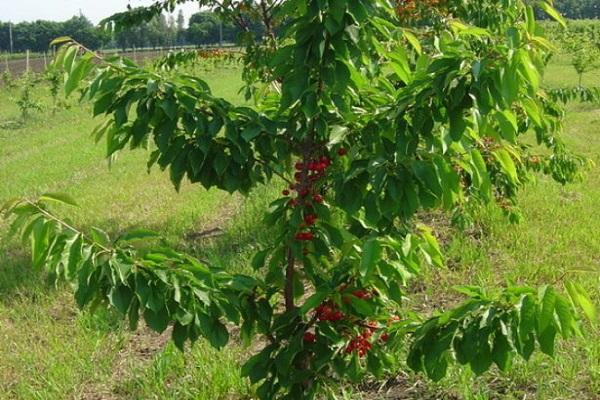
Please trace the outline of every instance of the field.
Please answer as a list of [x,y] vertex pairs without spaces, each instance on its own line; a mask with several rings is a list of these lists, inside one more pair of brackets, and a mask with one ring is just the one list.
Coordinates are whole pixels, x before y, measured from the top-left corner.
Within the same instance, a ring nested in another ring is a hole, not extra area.
[[[102,51],[106,55],[122,55],[138,62],[144,62],[148,60],[152,60],[171,52],[181,51],[183,48],[175,48],[149,49],[132,50],[122,51],[114,49]],[[18,76],[27,71],[27,63],[26,54],[20,53],[16,53],[10,56],[6,54],[0,56],[1,65],[0,66],[0,71],[7,71],[14,76]],[[36,73],[42,73],[46,68],[48,64],[50,56],[49,54],[35,53],[31,53],[29,63],[29,71]],[[228,48],[235,48],[232,44]],[[185,48],[193,48],[191,45]],[[212,47],[203,47],[207,49]]]
[[[32,55],[29,61],[29,66],[25,57],[25,56],[10,58],[1,57],[2,62],[1,71],[9,71],[12,75],[17,76],[26,72],[28,67],[31,72],[38,73],[42,73],[45,69],[48,63],[48,59],[43,55]],[[121,53],[134,60],[137,62],[141,62],[148,59],[154,59],[165,53],[167,51],[157,51],[147,50],[149,51],[138,52],[133,52]]]
[[[69,287],[48,285],[43,274],[30,268],[27,251],[15,240],[0,241],[0,399],[244,399],[253,397],[253,387],[238,375],[239,362],[254,350],[235,345],[219,353],[201,342],[182,355],[168,341],[168,334],[157,336],[144,329],[130,333],[111,312],[96,314],[76,310]],[[144,151],[124,152],[110,170],[103,156],[103,145],[95,145],[88,134],[99,121],[91,119],[89,107],[71,102],[70,109],[52,114],[47,88],[39,85],[34,96],[46,106],[22,127],[4,123],[20,117],[14,99],[19,93],[0,88],[0,129],[0,201],[15,196],[31,196],[49,191],[67,192],[79,200],[83,208],[70,212],[77,225],[98,226],[113,234],[136,226],[160,230],[172,244],[233,270],[248,271],[250,253],[268,234],[260,225],[260,210],[276,193],[274,188],[262,187],[246,199],[214,190],[208,191],[187,185],[177,195],[164,174],[157,170],[146,175]],[[600,265],[600,134],[600,106],[570,104],[564,137],[573,150],[597,162],[581,182],[562,187],[543,178],[522,192],[520,201],[526,220],[514,227],[495,209],[490,209],[475,228],[465,232],[446,227],[443,239],[449,268],[428,272],[419,297],[431,308],[460,300],[450,287],[467,282],[485,286],[501,285],[508,280],[536,285],[559,283],[566,275],[585,284],[596,300],[600,299],[598,272]],[[537,355],[528,365],[518,362],[509,374],[495,370],[476,380],[469,371],[455,368],[450,377],[435,385],[422,377],[401,371],[383,386],[367,384],[339,389],[350,399],[600,399],[600,332],[597,327],[587,327],[584,338],[562,343],[555,359]],[[241,103],[237,90],[240,85],[239,70],[231,67],[206,73],[215,93]],[[545,82],[554,87],[573,85],[578,79],[565,60],[557,57]],[[600,74],[588,74],[585,84],[600,87]],[[0,225],[0,237],[5,237],[6,227]]]

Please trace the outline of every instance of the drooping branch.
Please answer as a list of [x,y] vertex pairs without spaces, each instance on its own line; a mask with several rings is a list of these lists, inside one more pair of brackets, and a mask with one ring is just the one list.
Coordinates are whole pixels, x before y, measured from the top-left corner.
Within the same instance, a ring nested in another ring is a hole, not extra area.
[[[81,308],[93,303],[108,304],[129,319],[131,327],[135,328],[141,314],[149,327],[158,332],[164,331],[170,323],[174,323],[173,340],[181,350],[187,340],[194,342],[201,336],[207,338],[212,345],[221,348],[227,343],[229,335],[223,321],[238,321],[240,317],[239,303],[244,299],[256,298],[260,282],[248,276],[228,274],[221,270],[206,266],[195,258],[163,246],[153,248],[149,240],[156,240],[157,234],[146,230],[139,230],[125,233],[115,240],[111,240],[107,234],[96,228],[92,235],[85,234],[49,211],[49,202],[64,202],[64,198],[49,194],[37,200],[15,200],[0,208],[0,213],[13,221],[13,228],[33,243],[32,254],[35,267],[44,268],[58,278],[74,284],[77,303]],[[133,241],[145,242],[146,248],[141,254],[129,244]]]

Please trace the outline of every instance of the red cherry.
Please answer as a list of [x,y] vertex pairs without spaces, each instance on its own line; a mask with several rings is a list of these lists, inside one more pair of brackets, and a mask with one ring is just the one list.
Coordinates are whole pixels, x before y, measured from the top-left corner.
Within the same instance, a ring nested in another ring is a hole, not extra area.
[[346,156],[348,154],[348,150],[347,149],[342,147],[343,148],[338,149],[338,151],[337,152],[340,157]]
[[389,340],[389,334],[387,333],[383,333],[380,337],[381,341],[386,342]]
[[296,172],[294,176],[295,180],[297,181],[301,181],[302,177],[302,173],[300,172]]
[[311,232],[300,232],[296,234],[295,239],[301,241],[310,241],[314,239],[314,234]]
[[295,207],[299,205],[299,203],[298,199],[291,199],[288,203],[290,207]]
[[344,314],[340,311],[339,310],[334,312],[330,315],[329,320],[333,322],[338,321],[344,318]]
[[295,165],[295,169],[299,171],[300,171],[304,168],[304,164],[301,162],[297,162]]
[[315,343],[317,338],[315,334],[311,332],[305,332],[304,335],[304,342],[309,344],[313,344]]
[[305,188],[303,188],[298,191],[300,192],[298,192],[301,197],[306,197],[310,193],[309,189]]
[[320,204],[321,203],[323,203],[323,197],[320,195],[314,195],[313,197],[313,201]]
[[329,306],[325,305],[322,305],[318,307],[317,306],[316,310],[318,318],[321,321],[325,321],[329,320],[332,310]]
[[307,214],[306,216],[305,214],[304,220],[306,224],[306,225],[310,226],[314,225],[317,219],[317,216],[313,214]]
[[352,293],[355,297],[362,299],[370,299],[371,297],[370,293],[368,291],[364,290],[357,290]]
[[286,189],[287,190],[283,190],[282,194],[285,196],[289,196],[290,195],[290,191]]
[[319,161],[327,166],[329,166],[331,164],[331,160],[326,156],[322,156]]

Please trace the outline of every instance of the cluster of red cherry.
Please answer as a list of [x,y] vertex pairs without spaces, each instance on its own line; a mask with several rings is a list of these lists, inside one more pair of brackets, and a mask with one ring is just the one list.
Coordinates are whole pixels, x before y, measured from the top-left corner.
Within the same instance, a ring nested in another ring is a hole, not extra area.
[[336,322],[341,320],[344,318],[344,314],[332,304],[328,302],[320,305],[315,308],[315,312],[316,316],[319,321],[323,321]]
[[[362,358],[371,350],[374,344],[374,337],[379,330],[383,328],[380,324],[374,321],[366,322],[356,321],[357,324],[365,327],[361,334],[350,339],[345,349],[346,354],[351,354],[355,352]],[[332,301],[327,301],[315,308],[315,318],[319,321],[337,322],[346,318],[343,312],[338,309]],[[368,300],[373,298],[373,292],[365,289],[358,289],[351,292],[351,296],[364,300]],[[304,342],[308,344],[314,344],[317,340],[317,336],[314,332],[307,331],[304,335]],[[376,340],[381,344],[386,343],[389,339],[389,333],[383,332],[378,335]],[[397,316],[393,316],[388,320],[388,325],[401,319]],[[343,298],[345,303],[349,303],[352,298],[346,294]],[[345,291],[348,285],[343,285],[339,291]]]
[[[304,162],[296,162],[295,167],[296,171],[294,175],[295,183],[290,184],[290,186],[281,192],[285,196],[290,196],[292,190],[298,194],[288,202],[289,207],[304,206],[303,224],[301,226],[302,231],[296,233],[295,239],[299,241],[312,241],[314,238],[314,234],[310,229],[316,222],[318,218],[314,213],[312,203],[321,204],[324,200],[320,192],[316,187],[316,183],[321,180],[326,176],[326,171],[331,165],[332,161],[328,156],[323,155]],[[347,150],[344,148],[340,148],[337,153],[341,157],[347,155]]]
[[[373,346],[372,339],[375,332],[381,327],[375,322],[369,322],[366,327],[361,334],[351,339],[346,348],[346,353],[349,354],[356,352],[358,353],[359,357],[364,357],[367,353]],[[381,344],[386,343],[389,339],[389,335],[387,332],[383,332],[383,333],[379,335],[379,340]]]
[[[369,339],[372,335],[371,331],[367,329],[363,334],[351,339],[345,350],[348,355],[354,352],[358,353],[359,357],[364,357],[367,353],[372,347],[372,344]],[[365,333],[370,332],[367,334]]]

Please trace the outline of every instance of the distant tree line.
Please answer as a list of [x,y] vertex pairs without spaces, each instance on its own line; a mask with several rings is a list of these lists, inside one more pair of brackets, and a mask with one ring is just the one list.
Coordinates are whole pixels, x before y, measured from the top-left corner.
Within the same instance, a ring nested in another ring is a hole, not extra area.
[[[236,43],[241,33],[242,33],[239,27],[231,22],[222,22],[215,13],[209,12],[200,12],[191,16],[186,34],[186,39],[188,43],[198,45],[219,43],[222,37],[222,42],[227,43]],[[249,28],[251,32],[257,36],[263,35],[264,30],[263,26],[260,23],[250,22]]]
[[[596,19],[600,18],[600,0],[554,0],[554,6],[562,15],[569,19]],[[548,16],[542,12],[538,12],[538,18],[548,19]]]
[[[171,15],[162,15],[148,22],[132,28],[113,33],[108,32],[94,25],[85,16],[76,16],[63,22],[46,21],[42,20],[12,24],[13,52],[23,52],[27,50],[38,52],[48,51],[50,41],[61,36],[69,36],[80,42],[91,49],[116,48],[124,50],[135,48],[152,48],[188,45],[205,45],[222,43],[236,43],[241,33],[240,28],[232,23],[221,23],[216,14],[206,11],[192,15],[187,28],[185,17],[181,12],[175,17]],[[0,22],[0,52],[10,51],[10,27],[8,22]],[[258,24],[252,24],[249,29],[257,36],[262,35],[262,26]]]
[[169,47],[186,44],[185,25],[185,17],[181,11],[176,19],[171,15],[161,15],[148,22],[142,24],[134,28],[118,31],[104,47],[125,49],[138,48],[148,48]]
[[[12,25],[13,48],[14,52],[22,52],[28,50],[41,52],[48,50],[49,44],[53,39],[62,36],[69,36],[91,48],[99,48],[110,39],[110,35],[95,27],[88,19],[83,16],[76,16],[66,21],[62,22],[46,21],[40,20],[32,22],[23,22]],[[6,22],[0,22],[0,51],[6,52],[10,50],[10,25]]]

